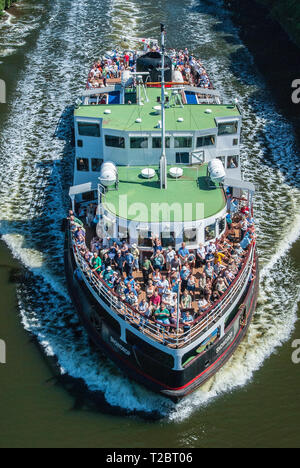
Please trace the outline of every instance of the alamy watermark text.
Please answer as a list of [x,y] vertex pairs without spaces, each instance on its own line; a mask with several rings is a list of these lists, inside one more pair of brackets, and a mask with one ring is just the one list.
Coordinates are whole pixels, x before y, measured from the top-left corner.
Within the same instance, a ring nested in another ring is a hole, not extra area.
[[292,84],[292,87],[294,90],[292,94],[292,102],[295,104],[300,104],[300,79],[295,79]]
[[292,355],[292,362],[295,364],[300,364],[300,339],[296,339],[298,340],[294,340],[292,344],[292,348],[296,348]]
[[6,364],[6,345],[5,341],[0,339],[0,364]]
[[4,80],[0,79],[0,104],[5,104],[6,102],[6,84]]

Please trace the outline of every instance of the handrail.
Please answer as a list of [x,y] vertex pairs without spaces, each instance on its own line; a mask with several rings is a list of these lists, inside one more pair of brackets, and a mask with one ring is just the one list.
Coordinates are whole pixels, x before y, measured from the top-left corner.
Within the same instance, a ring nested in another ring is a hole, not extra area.
[[[209,314],[212,310],[218,307],[218,306],[223,300],[230,292],[236,284],[244,271],[245,271],[246,264],[255,247],[255,243],[254,242],[251,246],[251,250],[250,250],[245,258],[243,266],[234,280],[231,285],[227,288],[225,292],[218,301],[213,304],[210,308],[205,311],[205,314]],[[198,322],[200,318],[199,318],[194,321]]]
[[[189,330],[183,333],[177,334],[177,326],[172,324],[168,325],[146,319],[142,320],[145,316],[130,305],[124,302],[105,282],[99,275],[92,271],[90,266],[87,261],[83,258],[73,238],[72,240],[73,250],[77,266],[87,275],[87,279],[96,290],[98,295],[108,301],[113,311],[126,320],[135,325],[134,319],[140,319],[139,326],[142,332],[147,330],[154,334],[153,339],[160,342],[162,340],[155,334],[162,333],[163,344],[170,345],[177,345],[185,343],[187,338],[191,340],[196,337],[204,330],[209,328],[209,325],[223,314],[232,299],[236,294],[247,277],[250,273],[250,266],[252,270],[255,247],[255,243],[252,244],[241,270],[233,282],[223,295],[218,302],[213,304],[208,310],[189,325]],[[166,329],[172,329],[175,333],[175,339],[166,333]]]

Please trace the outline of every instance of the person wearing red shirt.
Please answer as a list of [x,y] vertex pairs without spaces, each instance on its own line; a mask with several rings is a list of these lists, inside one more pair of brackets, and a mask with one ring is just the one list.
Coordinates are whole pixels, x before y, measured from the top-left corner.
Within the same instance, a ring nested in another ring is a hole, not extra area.
[[156,307],[158,307],[161,303],[161,298],[157,290],[153,293],[155,294],[150,298],[150,303],[154,305]]

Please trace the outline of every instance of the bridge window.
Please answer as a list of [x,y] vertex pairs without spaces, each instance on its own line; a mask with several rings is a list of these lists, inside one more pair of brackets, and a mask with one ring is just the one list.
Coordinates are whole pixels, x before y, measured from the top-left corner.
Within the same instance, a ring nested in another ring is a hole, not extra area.
[[214,146],[215,144],[215,136],[213,135],[209,135],[211,136],[207,136],[199,137],[197,139],[197,148],[202,147],[210,146]]
[[227,169],[235,169],[239,167],[239,157],[237,156],[231,156],[233,157],[228,157],[227,162]]
[[[155,149],[160,149],[162,146],[162,141],[161,137],[153,137],[152,140],[152,148]],[[165,140],[166,144],[166,148],[170,148],[170,137],[166,137]]]
[[92,137],[100,137],[100,128],[99,124],[95,123],[85,122],[78,122],[78,131],[79,135],[83,136]]
[[182,152],[184,153],[176,153],[176,163],[179,164],[189,164],[190,162],[190,154],[186,152]]
[[143,230],[139,230],[138,233],[138,242],[139,246],[143,247],[147,247],[152,248],[152,233],[151,231]]
[[219,220],[219,235],[220,235],[225,231],[226,223],[226,218],[223,218]]
[[92,171],[95,172],[100,172],[101,166],[103,162],[103,159],[94,159],[94,158],[91,160],[92,164]]
[[175,148],[191,148],[192,146],[193,138],[191,137],[175,137],[174,140]]
[[212,224],[212,225],[206,227],[205,230],[205,242],[211,241],[211,240],[215,239],[216,235],[216,224]]
[[238,121],[234,122],[224,123],[220,123],[218,126],[218,134],[219,136],[230,135],[236,134],[238,131]]
[[148,148],[148,138],[146,137],[134,137],[130,138],[130,148],[133,149],[144,149]]
[[82,196],[82,201],[85,202],[89,202],[97,200],[97,193],[96,191],[92,191],[92,192],[83,193]]
[[183,235],[183,242],[185,242],[187,244],[193,244],[197,242],[197,229],[185,229]]
[[106,135],[105,138],[105,142],[106,146],[110,147],[121,148],[125,149],[125,138],[116,136]]
[[175,232],[165,231],[164,230],[161,234],[161,239],[162,247],[165,248],[169,247],[170,246],[175,247],[176,242],[175,241]]
[[84,172],[89,172],[89,159],[83,158],[77,158],[77,171]]

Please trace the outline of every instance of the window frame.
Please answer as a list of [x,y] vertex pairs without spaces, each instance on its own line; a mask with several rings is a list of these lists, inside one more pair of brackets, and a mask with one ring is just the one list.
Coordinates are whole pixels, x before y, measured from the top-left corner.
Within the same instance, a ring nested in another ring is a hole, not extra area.
[[[130,139],[130,149],[143,149],[141,150],[149,149],[149,138],[148,136],[146,137],[131,136]],[[142,142],[147,142],[147,146],[143,147],[144,146],[133,146],[132,144],[134,139],[135,140],[137,141],[140,140],[142,144]]]
[[[100,172],[101,166],[103,164],[104,160],[100,158],[91,158],[91,172]],[[94,169],[94,165],[92,164],[96,161],[99,162],[99,167],[98,169]]]
[[[115,148],[124,149],[126,148],[126,142],[125,137],[114,135],[110,135],[106,134],[105,137],[105,146],[107,147],[111,147]],[[109,138],[119,140],[119,143],[122,143],[120,144],[108,144],[108,140]]]
[[[90,172],[90,160],[89,158],[77,157],[76,160],[76,168],[78,172]],[[79,167],[80,161],[86,161],[87,163],[87,169],[80,169]]]
[[[190,153],[186,152],[176,152],[176,156],[175,154],[176,160],[176,164],[185,165],[189,165],[190,163]],[[182,159],[181,159],[183,155],[188,156],[188,162],[182,162]],[[178,161],[178,157],[180,157],[180,161]]]
[[[180,149],[193,148],[193,136],[174,136],[174,148],[176,149]],[[185,145],[180,145],[179,143],[178,147],[176,143],[178,140],[182,140],[185,139],[187,143],[188,139],[190,142],[190,146],[188,143]]]
[[[196,140],[196,148],[200,148],[214,146],[216,145],[216,135],[206,135],[202,136],[198,136]],[[203,144],[199,145],[199,140],[202,140],[202,144],[203,143],[208,139],[213,139],[213,143],[205,144]]]
[[[137,230],[138,236],[138,243],[139,247],[148,248],[152,248],[152,232],[146,229],[139,229]],[[147,237],[145,237],[141,235],[142,233],[145,234],[147,233]],[[144,241],[148,241],[146,242],[142,242],[142,240]]]
[[[210,242],[216,238],[216,222],[214,223],[209,225],[205,227],[204,232],[205,239],[205,243]],[[214,233],[213,237],[209,237],[208,239],[207,234],[209,229],[211,228],[214,227]]]
[[[187,228],[183,230],[183,242],[187,244],[188,245],[196,244],[197,242],[197,232],[198,232],[197,228],[191,228],[189,229]],[[188,232],[192,232],[194,233],[193,237],[190,237],[185,234]]]
[[[226,164],[227,169],[233,169],[231,170],[238,169],[240,166],[240,157],[238,155],[234,155],[232,156],[227,156],[227,166]],[[230,167],[231,160],[234,160],[236,163],[236,167]]]
[[[100,138],[101,136],[100,124],[95,122],[81,121],[77,121],[77,125],[78,135],[90,138]],[[89,132],[82,132],[81,127],[87,127],[85,128],[92,127],[92,126],[97,127],[98,131],[97,134],[93,135],[87,133]]]
[[[229,136],[238,134],[239,122],[237,119],[236,121],[226,122],[218,122],[218,136]],[[231,125],[234,131],[229,131],[221,132],[221,127],[228,128],[230,127]]]
[[[162,231],[160,235],[161,244],[163,248],[167,248],[171,245],[174,249],[176,246],[176,235],[175,231],[165,230],[166,231]],[[166,234],[169,234],[169,237],[166,237]]]
[[[161,141],[162,143],[162,138],[160,137],[152,137],[152,149],[160,149],[162,148]],[[171,137],[166,136],[165,138],[166,144],[166,148],[169,149],[171,148]],[[160,146],[154,146],[154,140],[159,140],[160,142]]]

